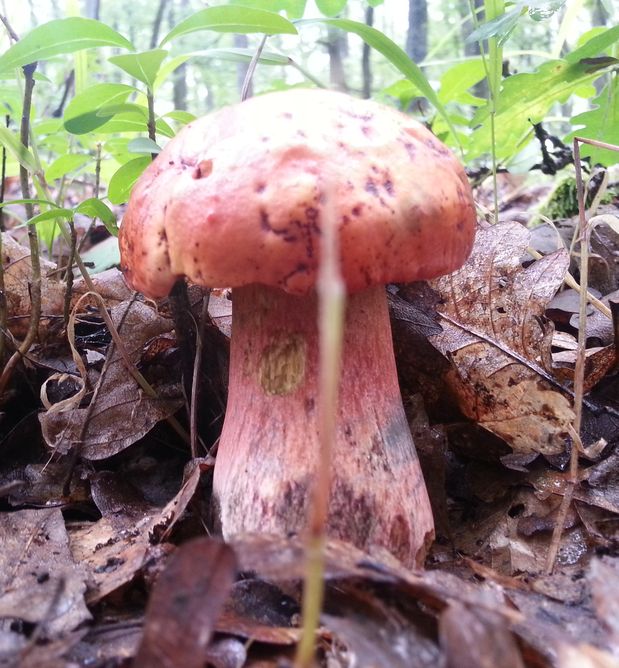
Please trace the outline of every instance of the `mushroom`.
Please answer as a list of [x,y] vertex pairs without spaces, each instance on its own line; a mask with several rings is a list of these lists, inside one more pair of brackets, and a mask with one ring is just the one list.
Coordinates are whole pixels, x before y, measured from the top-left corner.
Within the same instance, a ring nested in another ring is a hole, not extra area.
[[222,533],[226,538],[247,531],[286,535],[304,530],[310,487],[318,456],[316,409],[318,349],[316,281],[324,200],[320,181],[328,175],[331,213],[338,231],[342,276],[348,292],[336,438],[327,532],[367,551],[384,548],[408,565],[420,565],[433,535],[433,521],[428,497],[400,395],[394,357],[385,288],[385,283],[416,281],[450,273],[462,265],[471,250],[476,220],[471,191],[462,167],[452,153],[422,125],[392,108],[331,91],[297,89],[258,96],[188,124],[164,149],[135,185],[120,231],[122,268],[133,287],[154,298],[166,295],[180,276],[207,287],[233,287],[233,312],[228,403],[215,466],[213,492]]

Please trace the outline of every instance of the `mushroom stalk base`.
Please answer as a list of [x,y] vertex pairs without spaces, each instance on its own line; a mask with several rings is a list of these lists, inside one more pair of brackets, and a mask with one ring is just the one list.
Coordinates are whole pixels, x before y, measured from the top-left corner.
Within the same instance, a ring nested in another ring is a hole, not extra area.
[[[233,315],[228,404],[214,472],[214,494],[224,538],[247,532],[285,534],[302,533],[307,523],[311,484],[320,451],[317,430],[318,354],[317,297],[294,297],[274,288],[253,285],[233,290]],[[421,566],[433,534],[433,521],[428,496],[400,396],[385,291],[381,285],[349,296],[346,313],[336,441],[333,446],[331,489],[327,525],[327,535],[349,542],[370,553],[377,548],[386,549],[408,566]]]

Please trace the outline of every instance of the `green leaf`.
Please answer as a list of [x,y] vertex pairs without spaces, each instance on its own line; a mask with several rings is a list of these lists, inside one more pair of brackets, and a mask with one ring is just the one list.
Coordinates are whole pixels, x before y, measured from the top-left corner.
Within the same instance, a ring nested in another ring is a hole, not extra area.
[[546,0],[542,2],[534,2],[528,4],[528,11],[530,18],[537,22],[545,20],[551,17],[566,4],[566,0]]
[[303,16],[305,9],[307,0],[230,0],[229,4],[236,5],[275,12],[285,11],[289,19],[298,19]]
[[121,114],[128,116],[133,115],[145,121],[148,119],[148,109],[143,105],[136,103],[120,103],[118,104],[112,104],[103,106],[96,111],[97,115],[108,120],[114,116]]
[[182,35],[203,30],[210,30],[221,32],[279,34],[298,34],[295,26],[286,19],[278,14],[259,9],[229,5],[210,7],[197,12],[180,23],[162,39],[161,45]]
[[114,236],[118,236],[117,218],[113,211],[101,200],[97,198],[90,198],[80,203],[73,211],[94,218],[99,218],[104,224],[107,230]]
[[606,50],[610,46],[619,40],[619,24],[593,37],[580,47],[567,55],[565,59],[567,62],[572,64],[587,58],[591,58],[600,54]]
[[72,17],[63,19],[52,20],[35,28],[10,47],[0,58],[0,71],[6,71],[38,61],[45,60],[58,55],[67,54],[84,49],[103,46],[113,46],[133,50],[133,45],[127,39],[105,24],[95,20],[78,17]]
[[40,213],[34,216],[24,223],[17,226],[19,228],[29,225],[35,225],[47,221],[56,220],[60,218],[67,220],[73,219],[74,214],[73,210],[64,208],[54,208]]
[[120,167],[111,178],[108,188],[108,199],[114,204],[120,204],[128,201],[130,193],[135,183],[139,177],[151,162],[151,157],[143,156],[129,161]]
[[383,4],[384,2],[384,0],[367,0],[367,4],[374,8],[379,6]]
[[131,153],[148,154],[156,154],[160,153],[162,149],[157,143],[146,137],[139,137],[131,140],[128,144],[128,149]]
[[[147,131],[147,116],[145,111],[132,110],[132,111],[117,114],[111,118],[103,125],[96,130],[100,134],[108,134],[134,132],[135,133],[143,133]],[[156,130],[157,134],[170,138],[175,135],[174,129],[162,118],[156,119]]]
[[318,8],[321,13],[326,16],[331,17],[337,16],[345,7],[347,4],[347,0],[315,0]]
[[16,134],[0,124],[0,142],[13,157],[24,167],[31,172],[37,172],[37,163],[31,151],[23,145]]
[[62,177],[81,168],[92,160],[92,156],[85,154],[67,154],[59,157],[51,163],[49,167],[45,171],[45,177],[48,182]]
[[327,24],[358,35],[370,46],[387,58],[428,100],[445,120],[454,136],[457,137],[455,129],[447,113],[434,90],[421,70],[398,45],[380,31],[365,24],[347,19],[309,19],[298,21],[296,25],[303,25],[319,23]]
[[43,199],[30,198],[28,199],[14,199],[2,202],[0,202],[0,208],[11,205],[28,204],[46,205],[55,208],[60,209],[61,207],[51,200]]
[[492,37],[497,37],[499,45],[504,44],[515,28],[524,10],[518,6],[516,8],[502,14],[496,18],[482,24],[476,29],[465,39],[465,43],[472,43],[488,39]]
[[160,67],[151,90],[155,91],[166,81],[169,75],[186,62],[190,58],[191,54],[183,54],[172,58],[167,61]]
[[137,90],[133,87],[123,84],[102,83],[88,87],[82,93],[75,96],[66,107],[64,115],[64,126],[67,131],[73,134],[79,135],[91,132],[106,123],[113,114],[103,115],[99,111],[104,107],[124,103],[131,94]]
[[3,115],[7,114],[16,117],[21,114],[22,102],[22,97],[16,86],[7,86],[0,86],[0,109]]
[[468,92],[470,88],[480,81],[485,78],[486,74],[483,62],[480,57],[454,65],[445,72],[441,78],[441,84],[438,95],[440,101],[444,104],[451,102],[457,102],[461,104],[472,104],[477,106],[484,101],[474,97]]
[[[246,63],[251,61],[255,55],[256,49],[229,47],[231,48],[215,48],[198,51],[187,54],[190,57],[201,57],[213,59],[219,59],[234,62],[239,62]],[[274,52],[266,51],[262,51],[257,61],[263,65],[282,66],[290,65],[291,59],[288,57]]]
[[[523,137],[530,131],[532,123],[540,122],[555,102],[564,103],[572,93],[594,80],[599,75],[589,71],[586,63],[570,64],[563,60],[553,60],[545,63],[534,73],[517,74],[505,79],[498,103],[495,122],[496,150],[498,159],[506,159],[518,151]],[[490,109],[486,106],[478,110],[471,122],[472,127],[478,126],[471,135],[468,158],[473,158],[490,151]]]
[[152,90],[158,73],[162,63],[169,51],[162,49],[155,49],[143,52],[114,56],[107,60],[120,68],[131,76],[145,84],[148,88]]
[[[571,118],[572,127],[581,126],[573,130],[565,139],[570,141],[576,136],[612,144],[619,145],[619,78],[615,76],[592,102],[596,105],[594,109],[577,115]],[[619,152],[602,149],[583,143],[580,148],[582,156],[590,157],[593,164],[601,164],[607,167],[619,163]]]
[[407,107],[413,99],[421,94],[419,90],[407,79],[400,79],[382,90],[381,93],[398,100],[399,104],[403,108]]
[[183,125],[191,122],[196,119],[195,115],[189,112],[182,110],[175,110],[164,114],[164,117],[169,118]]

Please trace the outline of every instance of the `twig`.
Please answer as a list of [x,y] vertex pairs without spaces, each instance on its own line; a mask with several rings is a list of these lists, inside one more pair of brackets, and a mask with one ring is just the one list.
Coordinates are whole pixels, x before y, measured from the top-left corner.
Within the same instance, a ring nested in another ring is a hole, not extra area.
[[580,435],[584,400],[584,387],[586,356],[587,326],[587,304],[589,249],[591,225],[587,220],[585,208],[585,193],[580,156],[580,142],[588,143],[598,147],[619,151],[619,147],[592,140],[587,140],[575,137],[573,143],[573,148],[578,204],[580,252],[580,277],[579,322],[577,352],[574,374],[574,398],[573,403],[574,419],[570,431],[572,438],[572,447],[570,457],[570,480],[561,503],[546,562],[546,573],[552,573],[555,563],[567,515],[578,479],[578,470],[579,462],[578,453],[584,449]]
[[68,223],[71,242],[69,248],[69,253],[67,261],[67,269],[65,278],[66,282],[66,287],[64,295],[64,304],[63,315],[65,328],[69,327],[68,326],[71,307],[71,302],[73,283],[74,279],[73,268],[75,262],[75,258],[77,250],[77,236],[74,221],[70,220]]
[[[38,329],[41,312],[41,276],[38,233],[35,225],[28,225],[28,233],[31,256],[30,260],[32,269],[30,289],[31,313],[28,331],[24,339],[19,347],[8,360],[0,376],[0,397],[2,397],[14,370],[18,363],[28,351],[38,335]],[[34,73],[36,66],[36,62],[23,67],[25,82],[24,97],[20,130],[20,141],[27,148],[29,143],[30,115],[34,85]],[[20,179],[23,199],[30,199],[29,175],[27,169],[20,164]],[[25,204],[28,220],[34,216],[32,204]]]
[[546,560],[545,569],[545,574],[550,574],[553,572],[560,545],[562,534],[565,527],[568,512],[571,504],[578,479],[578,454],[582,449],[582,443],[579,434],[574,430],[572,426],[568,426],[573,441],[570,456],[570,477],[562,498],[552,536]]
[[[98,198],[100,190],[101,157],[101,142],[97,142],[96,146],[95,163],[95,181],[93,189],[93,197]],[[95,225],[97,219],[96,217],[91,220],[88,228],[79,243],[78,248],[78,253],[81,251],[88,238],[90,233]]]
[[266,43],[267,37],[265,33],[260,43],[249,64],[242,88],[241,93],[241,101],[245,101],[247,99],[249,90],[258,61]]
[[197,420],[199,392],[199,381],[204,342],[205,328],[206,322],[208,318],[208,313],[210,298],[210,291],[209,289],[203,297],[200,318],[196,331],[196,341],[190,403],[190,445],[192,458],[196,458],[199,456],[198,449],[198,441]]
[[4,15],[0,14],[0,20],[5,27],[10,38],[14,42],[19,42],[19,37],[10,24],[7,17]]

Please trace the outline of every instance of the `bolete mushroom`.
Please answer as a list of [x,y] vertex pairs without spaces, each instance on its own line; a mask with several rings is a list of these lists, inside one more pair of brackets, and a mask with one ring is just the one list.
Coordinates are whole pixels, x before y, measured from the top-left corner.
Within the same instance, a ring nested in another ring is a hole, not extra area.
[[394,109],[334,92],[298,89],[256,97],[190,123],[164,149],[135,185],[121,228],[120,241],[123,270],[132,286],[152,297],[165,296],[181,275],[203,286],[233,287],[233,315],[228,403],[216,461],[213,490],[224,537],[249,531],[283,534],[302,531],[306,520],[308,492],[319,454],[316,415],[318,348],[316,282],[323,215],[322,178],[329,177],[330,205],[339,237],[342,276],[349,294],[346,315],[337,432],[327,533],[364,549],[385,548],[408,565],[420,564],[434,530],[428,497],[402,403],[395,366],[385,288],[385,283],[416,281],[450,273],[462,265],[471,250],[475,226],[475,210],[464,170],[452,153],[422,125]]

